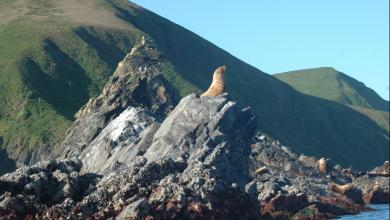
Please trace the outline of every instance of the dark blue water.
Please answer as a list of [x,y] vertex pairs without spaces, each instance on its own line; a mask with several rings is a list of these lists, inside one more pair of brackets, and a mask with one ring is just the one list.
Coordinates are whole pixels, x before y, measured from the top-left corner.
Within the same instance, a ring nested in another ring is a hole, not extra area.
[[360,214],[356,215],[341,216],[340,220],[389,220],[389,204],[386,204],[382,205],[369,205],[369,207],[376,209],[376,211],[364,212]]

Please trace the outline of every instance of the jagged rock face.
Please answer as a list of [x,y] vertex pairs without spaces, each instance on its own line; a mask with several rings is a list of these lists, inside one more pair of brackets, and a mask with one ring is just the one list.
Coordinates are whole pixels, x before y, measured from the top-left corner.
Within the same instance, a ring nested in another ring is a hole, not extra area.
[[[332,218],[342,214],[352,214],[358,212],[364,208],[361,190],[357,188],[353,188],[345,194],[337,193],[331,190],[330,185],[335,183],[340,184],[350,183],[352,179],[338,171],[330,168],[327,173],[323,173],[315,166],[316,162],[307,162],[310,161],[318,161],[314,158],[309,158],[303,154],[299,156],[294,153],[287,147],[283,146],[277,141],[263,135],[258,135],[255,142],[252,146],[251,159],[251,173],[253,177],[252,181],[247,184],[245,188],[246,192],[254,199],[258,200],[261,207],[261,216],[273,219],[289,219],[287,218],[305,219],[299,211],[307,208],[311,211],[315,208],[317,212],[316,216],[320,219]],[[259,167],[266,167],[266,171],[259,174],[256,173]],[[322,218],[321,216],[328,216]]]
[[[91,210],[91,214],[105,207],[101,206],[101,195],[109,194],[113,205],[131,199],[129,203],[122,203],[120,217],[127,218],[143,218],[150,214],[164,218],[176,218],[180,213],[188,218],[194,215],[228,216],[227,212],[232,216],[241,217],[245,215],[256,217],[259,213],[244,191],[244,186],[249,178],[249,160],[251,137],[254,131],[253,116],[249,109],[239,110],[234,102],[229,101],[226,95],[217,97],[199,98],[194,93],[182,99],[182,100],[161,125],[152,120],[139,127],[138,132],[142,137],[142,132],[147,130],[148,143],[134,137],[134,132],[126,136],[126,129],[133,126],[132,122],[128,124],[121,134],[126,141],[119,142],[118,146],[124,143],[128,143],[111,154],[105,165],[108,169],[96,169],[107,174],[97,186],[98,190],[87,197],[96,202],[96,210]],[[84,157],[97,151],[95,141],[81,154],[80,158],[86,165],[93,164],[94,157]],[[124,115],[129,115],[129,108],[111,122],[119,128]],[[224,202],[230,202],[229,209],[219,210],[215,208]],[[111,130],[111,123],[100,133],[111,139],[112,132],[106,132],[106,128]],[[234,209],[237,198],[241,200],[240,205],[245,205],[240,210]],[[88,166],[83,168],[87,172],[94,171]],[[104,138],[97,137],[96,142],[104,141]],[[127,159],[122,161],[119,156]]]
[[118,65],[117,69],[104,88],[102,93],[99,97],[89,100],[87,104],[76,113],[76,119],[74,123],[68,131],[62,145],[63,152],[58,152],[63,158],[77,156],[93,141],[108,124],[126,109],[130,107],[141,107],[146,111],[151,113],[158,120],[163,120],[177,102],[174,98],[174,95],[171,88],[162,75],[162,65],[165,61],[163,55],[158,51],[153,42],[147,39],[143,38],[142,43],[134,47],[131,54],[128,54]]
[[358,177],[353,181],[356,187],[362,190],[363,196],[364,201],[368,204],[369,203],[375,204],[390,203],[390,186],[389,179],[390,165],[389,161],[386,161],[383,166],[374,169]]
[[140,108],[129,107],[106,126],[94,140],[84,149],[79,157],[83,163],[83,172],[102,172],[114,166],[118,163],[127,163],[133,160],[137,155],[142,154],[150,141],[150,136],[154,133],[155,129],[158,125],[155,118],[149,115],[144,109]]
[[[366,200],[383,202],[383,198],[388,198],[388,168],[379,168],[357,178],[353,172],[342,172],[342,168],[320,172],[316,165],[318,160],[302,155],[298,156],[289,149],[266,135],[256,132],[254,117],[249,107],[242,109],[225,94],[213,97],[198,97],[195,93],[184,97],[172,111],[172,107],[176,102],[169,86],[161,75],[162,55],[145,38],[118,66],[118,68],[100,96],[92,100],[77,113],[77,120],[70,130],[63,144],[65,151],[61,159],[44,162],[17,170],[13,173],[0,177],[0,217],[13,218],[56,219],[60,218],[81,219],[91,218],[100,219],[112,218],[125,219],[306,219],[309,212],[311,218],[325,219],[344,214],[353,214],[365,209],[361,196],[371,196]],[[352,183],[353,187],[343,193],[332,191],[331,184],[342,185]],[[378,183],[376,188],[369,187],[373,182]]]
[[[253,116],[249,108],[239,110],[236,104],[230,101],[227,96],[210,97],[200,98],[193,94],[184,98],[160,126],[156,121],[141,108],[129,107],[103,129],[79,157],[83,163],[83,175],[71,173],[75,180],[90,177],[77,196],[59,197],[63,200],[55,200],[57,204],[47,209],[43,208],[45,203],[38,194],[32,193],[32,200],[21,197],[21,204],[33,204],[34,210],[43,209],[42,215],[76,216],[83,218],[94,215],[100,217],[119,216],[125,218],[144,218],[148,215],[157,216],[164,219],[177,217],[192,218],[196,216],[212,216],[222,218],[259,218],[259,212],[243,189],[249,178],[249,161],[251,138],[254,131]],[[5,179],[0,179],[0,184],[21,172],[30,179],[31,171],[19,170]],[[39,168],[36,172],[48,177],[56,168]],[[148,143],[142,141],[143,132],[154,133]],[[76,185],[69,185],[70,192],[81,188]],[[105,174],[91,176],[92,170]],[[17,193],[25,194],[25,190],[22,185]],[[77,163],[77,172],[81,167],[81,163]],[[109,146],[103,144],[117,142]],[[9,205],[0,208],[10,209]],[[109,152],[104,150],[108,148],[113,149]],[[155,125],[159,129],[152,129]],[[137,149],[137,153],[132,152]]]
[[[64,201],[66,199],[79,199],[83,191],[88,188],[89,181],[87,176],[80,177],[78,174],[82,165],[80,160],[73,158],[60,161],[53,160],[42,162],[30,167],[21,168],[13,173],[4,175],[0,179],[0,206],[2,209],[11,210],[10,214],[21,216],[36,212],[40,209],[44,209],[44,204],[53,204]],[[2,212],[0,210],[0,218],[4,217]]]

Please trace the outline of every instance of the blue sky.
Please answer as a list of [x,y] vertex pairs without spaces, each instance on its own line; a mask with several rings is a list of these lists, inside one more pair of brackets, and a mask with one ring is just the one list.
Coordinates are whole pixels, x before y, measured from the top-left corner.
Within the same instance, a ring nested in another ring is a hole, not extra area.
[[194,32],[248,63],[269,74],[307,68],[329,66],[355,78],[372,88],[384,98],[389,100],[389,0],[324,0],[320,1],[306,0],[248,0],[244,1],[176,0],[163,1],[149,0],[135,0],[134,2]]

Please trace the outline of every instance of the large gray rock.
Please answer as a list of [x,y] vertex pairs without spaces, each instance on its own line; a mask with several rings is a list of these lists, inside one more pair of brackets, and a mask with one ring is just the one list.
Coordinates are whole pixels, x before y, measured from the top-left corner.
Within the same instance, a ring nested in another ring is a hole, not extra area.
[[109,123],[125,110],[130,107],[141,107],[153,114],[156,119],[163,120],[177,102],[172,89],[162,75],[162,69],[165,59],[150,40],[145,39],[142,43],[134,47],[131,53],[122,60],[104,88],[102,94],[96,98],[88,100],[90,101],[76,113],[76,119],[74,123],[68,131],[64,140],[58,153],[63,158],[75,156],[79,156],[82,151],[91,144],[91,143]]
[[363,194],[363,198],[366,203],[371,203],[375,204],[388,203],[390,202],[390,184],[389,180],[390,164],[387,160],[383,165],[372,170],[356,178],[353,183],[357,188],[361,190]]
[[83,172],[103,172],[119,163],[130,163],[136,156],[140,154],[142,155],[151,139],[150,135],[154,133],[155,129],[158,125],[155,119],[147,113],[141,108],[130,107],[125,110],[116,118],[108,124],[92,142],[84,149],[79,157],[83,163]]
[[[255,206],[243,189],[249,178],[249,161],[251,138],[254,132],[253,117],[249,108],[240,110],[235,103],[230,101],[226,94],[218,97],[200,98],[192,94],[184,98],[160,126],[146,109],[129,107],[107,125],[79,155],[80,160],[74,159],[67,161],[49,161],[30,168],[22,169],[5,177],[3,184],[7,184],[3,191],[23,194],[27,192],[31,194],[34,208],[40,209],[47,199],[57,205],[43,210],[42,214],[49,215],[72,216],[71,207],[78,207],[78,217],[83,218],[94,215],[104,218],[115,215],[145,218],[148,213],[168,218],[174,218],[180,215],[190,218],[193,214],[191,210],[198,210],[202,215],[207,213],[211,216],[220,217],[255,217],[260,215]],[[22,197],[22,204],[30,204],[27,198]],[[0,202],[10,204],[12,200],[7,198]],[[238,201],[243,208],[233,209]],[[4,205],[4,209],[11,209],[10,205]],[[88,174],[97,172],[103,176]],[[40,195],[50,191],[50,195]],[[152,141],[142,141],[145,138]],[[51,190],[45,190],[47,185]],[[82,173],[76,173],[81,169]],[[83,163],[82,169],[80,159]]]

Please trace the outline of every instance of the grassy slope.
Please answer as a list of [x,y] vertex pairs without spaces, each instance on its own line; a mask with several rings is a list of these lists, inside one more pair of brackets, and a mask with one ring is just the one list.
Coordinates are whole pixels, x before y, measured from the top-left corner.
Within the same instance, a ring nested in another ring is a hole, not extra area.
[[177,94],[181,97],[191,92],[206,89],[210,83],[212,70],[220,64],[228,64],[227,82],[231,96],[242,104],[252,106],[256,114],[259,128],[290,145],[299,152],[319,156],[327,156],[344,165],[352,164],[360,168],[366,168],[382,163],[387,154],[388,134],[367,117],[343,105],[304,95],[296,91],[289,86],[241,61],[196,35],[150,12],[121,0],[76,1],[20,0],[8,2],[1,7],[0,16],[6,5],[21,14],[0,25],[0,107],[0,136],[10,156],[26,162],[37,160],[60,141],[71,122],[73,114],[91,97],[99,93],[105,82],[119,61],[141,35],[146,33],[152,37],[170,61],[165,66],[164,74],[177,90]]
[[381,127],[388,131],[389,131],[389,112],[386,112],[369,108],[367,108],[355,106],[350,105],[350,107],[354,108],[357,111],[361,113],[366,115],[374,121]]
[[389,111],[389,102],[382,99],[377,93],[360,82],[332,68],[323,67],[325,68],[317,68],[293,71],[284,73],[274,74],[277,78],[289,84],[299,91],[303,92],[303,93],[331,100],[350,105],[374,109],[382,111]]
[[[61,12],[57,1],[24,1],[20,0],[7,3],[2,2],[0,14],[8,10],[20,11],[20,15],[4,24],[0,24],[0,137],[2,141],[2,147],[7,149],[9,157],[16,158],[21,162],[29,163],[51,153],[52,147],[61,141],[66,130],[72,122],[74,113],[92,97],[98,95],[117,64],[130,49],[136,40],[142,35],[130,25],[123,27],[119,25],[108,26],[103,24],[90,23],[82,20],[78,23],[72,22],[62,16],[57,16],[50,13]],[[4,160],[7,154],[3,153],[0,159]],[[51,9],[49,14],[47,9]]]
[[347,105],[366,115],[376,122],[380,126],[389,131],[389,102],[383,99],[371,89],[367,87],[362,83],[332,68],[317,68],[293,71],[284,73],[274,74],[277,78],[287,83],[299,91],[306,94],[334,101]]

